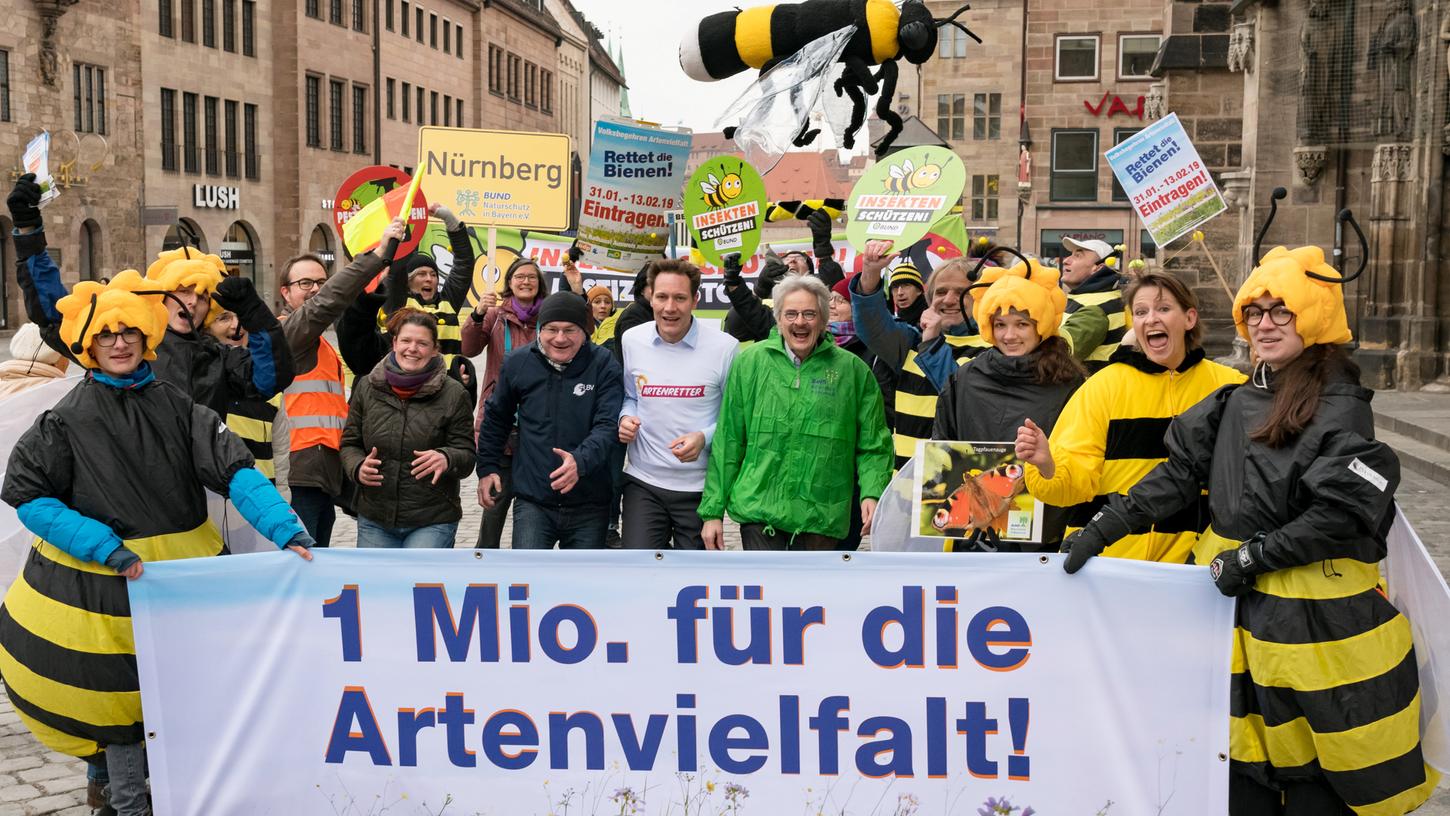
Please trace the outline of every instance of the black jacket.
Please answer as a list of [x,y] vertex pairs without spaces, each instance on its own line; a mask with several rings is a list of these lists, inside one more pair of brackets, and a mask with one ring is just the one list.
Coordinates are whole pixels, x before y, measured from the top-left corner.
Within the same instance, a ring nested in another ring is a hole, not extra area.
[[[1036,353],[1010,358],[994,347],[974,357],[954,374],[939,397],[932,438],[957,441],[1012,442],[1025,419],[1030,418],[1049,436],[1066,402],[1084,381],[1081,377],[1066,383],[1040,384],[1035,381]],[[1043,548],[1054,552],[1068,521],[1068,509],[1044,505]]]
[[615,324],[614,345],[609,349],[616,362],[622,366],[622,338],[627,330],[654,320],[652,308],[648,299],[643,295],[646,284],[646,270],[642,270],[637,276],[632,292],[633,300],[620,314]]
[[[513,450],[512,469],[513,488],[517,495],[546,506],[607,505],[612,489],[608,466],[612,443],[617,441],[617,423],[623,399],[622,370],[608,351],[587,341],[576,356],[561,372],[553,367],[535,342],[511,352],[504,360],[497,384],[484,406],[484,418],[478,433],[478,473],[480,477],[499,472],[508,440],[517,416],[518,438]],[[579,481],[567,495],[552,490],[550,475],[562,463],[554,448],[572,453],[579,471]]]
[[85,516],[106,524],[124,540],[192,531],[209,517],[203,486],[225,497],[236,472],[255,463],[241,439],[224,430],[220,417],[172,384],[156,380],[126,390],[102,384],[87,376],[18,440],[9,461],[0,498],[15,508],[39,498],[55,498]]
[[740,342],[753,342],[765,339],[775,325],[774,316],[770,306],[766,305],[776,285],[786,276],[788,267],[777,258],[767,255],[753,287],[742,285],[726,288],[726,294],[731,304],[722,324],[722,329]]
[[1263,548],[1264,566],[1276,570],[1341,557],[1375,564],[1387,554],[1386,535],[1394,514],[1393,497],[1401,476],[1398,458],[1388,446],[1375,440],[1370,390],[1363,388],[1347,367],[1335,372],[1322,395],[1312,421],[1294,442],[1278,450],[1249,438],[1269,414],[1275,386],[1272,376],[1261,366],[1249,384],[1222,387],[1173,421],[1166,436],[1170,456],[1124,496],[1112,496],[1111,505],[1136,527],[1197,502],[1201,489],[1207,486],[1213,532],[1231,540],[1245,540],[1262,531],[1267,534]]

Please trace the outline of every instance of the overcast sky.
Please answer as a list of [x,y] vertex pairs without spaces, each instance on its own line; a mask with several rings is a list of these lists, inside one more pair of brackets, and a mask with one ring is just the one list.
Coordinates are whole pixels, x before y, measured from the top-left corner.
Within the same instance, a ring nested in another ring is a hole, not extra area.
[[753,70],[719,82],[701,83],[687,77],[679,65],[678,50],[681,39],[701,18],[717,11],[756,4],[755,0],[574,0],[575,7],[623,48],[623,59],[633,116],[667,125],[683,124],[697,131],[713,130],[717,116],[746,89],[755,76]]

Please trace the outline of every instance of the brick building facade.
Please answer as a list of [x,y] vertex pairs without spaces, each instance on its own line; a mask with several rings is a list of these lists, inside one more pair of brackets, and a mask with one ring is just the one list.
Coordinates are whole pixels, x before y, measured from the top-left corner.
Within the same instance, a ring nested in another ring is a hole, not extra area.
[[[276,293],[276,268],[287,258],[310,248],[331,259],[339,254],[329,208],[342,179],[360,167],[381,162],[411,170],[417,156],[417,128],[429,125],[576,133],[589,128],[580,118],[594,87],[623,84],[616,68],[600,78],[588,54],[599,42],[565,44],[562,30],[540,0],[152,0],[129,6],[47,0],[19,0],[0,23],[0,150],[9,154],[12,179],[27,141],[43,129],[54,137],[52,169],[69,160],[60,197],[45,208],[48,238],[68,283],[145,265],[159,250],[185,241],[219,255],[238,273],[252,276],[263,291]],[[1,329],[24,320],[10,270],[15,257],[8,219],[0,213]],[[563,86],[576,103],[567,116],[560,105]],[[576,68],[567,86],[559,84],[562,64]],[[596,35],[594,27],[576,23],[575,30]]]

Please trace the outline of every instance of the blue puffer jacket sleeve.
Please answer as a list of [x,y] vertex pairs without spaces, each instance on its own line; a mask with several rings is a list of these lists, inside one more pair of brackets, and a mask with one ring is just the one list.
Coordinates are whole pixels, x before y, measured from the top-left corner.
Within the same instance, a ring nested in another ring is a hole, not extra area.
[[34,534],[79,560],[102,563],[122,544],[121,538],[106,524],[83,515],[55,498],[38,498],[21,505],[17,510],[17,515],[24,526]]
[[896,319],[891,313],[882,287],[869,294],[862,294],[859,288],[859,278],[853,278],[849,286],[851,296],[852,316],[858,335],[867,348],[895,373],[900,371],[910,351],[921,342],[921,332],[913,326]]
[[243,517],[257,530],[280,549],[288,545],[299,534],[306,534],[303,525],[291,508],[274,487],[261,472],[250,466],[237,470],[230,480],[229,497]]

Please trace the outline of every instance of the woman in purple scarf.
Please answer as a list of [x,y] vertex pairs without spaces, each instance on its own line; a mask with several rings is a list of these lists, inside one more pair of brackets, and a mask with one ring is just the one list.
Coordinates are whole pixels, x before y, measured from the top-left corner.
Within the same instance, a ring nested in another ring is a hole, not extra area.
[[460,480],[472,470],[476,457],[471,425],[472,405],[465,387],[449,377],[438,350],[437,318],[427,312],[404,307],[393,314],[387,325],[392,350],[367,376],[356,381],[341,442],[340,455],[345,473],[357,484],[357,547],[453,548],[461,513]]
[[[517,258],[504,275],[502,301],[492,292],[484,292],[462,327],[462,354],[473,358],[488,348],[488,354],[483,367],[474,428],[475,436],[483,418],[484,406],[496,386],[504,357],[515,349],[526,348],[536,339],[537,315],[542,302],[543,277],[538,265],[530,258]],[[496,505],[483,511],[477,547],[498,549],[505,519],[513,498],[511,472],[512,445],[506,449],[505,462],[500,473],[502,488]]]

